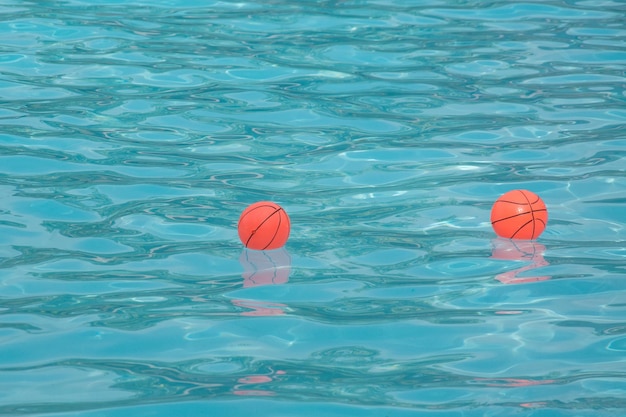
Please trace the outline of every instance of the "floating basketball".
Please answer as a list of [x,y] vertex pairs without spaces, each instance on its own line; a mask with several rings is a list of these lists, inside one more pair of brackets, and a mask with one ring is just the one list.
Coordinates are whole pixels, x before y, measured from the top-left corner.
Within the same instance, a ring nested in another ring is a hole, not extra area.
[[501,237],[511,239],[534,240],[545,230],[548,218],[548,213],[545,204],[539,196],[527,190],[512,190],[502,195],[493,205],[491,213],[491,224],[496,234]]
[[240,239],[246,248],[257,250],[268,250],[277,249],[283,246],[286,242],[289,236],[290,230],[290,221],[288,216],[282,207],[272,202],[262,201],[253,204],[247,207],[242,213],[239,219],[238,226],[238,232]]

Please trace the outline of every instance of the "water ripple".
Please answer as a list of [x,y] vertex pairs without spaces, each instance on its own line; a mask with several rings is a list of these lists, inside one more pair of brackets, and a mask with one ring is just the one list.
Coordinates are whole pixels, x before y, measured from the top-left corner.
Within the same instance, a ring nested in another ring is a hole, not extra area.
[[[79,0],[41,3],[6,1],[0,7],[0,124],[0,340],[0,415],[243,415],[256,408],[283,415],[345,415],[379,412],[396,416],[418,413],[477,416],[514,414],[608,416],[626,407],[621,363],[626,348],[623,293],[626,219],[624,212],[626,138],[623,134],[626,30],[623,4],[614,1],[474,2],[315,1],[258,3],[234,2]],[[530,188],[542,196],[551,211],[548,229],[536,243],[495,239],[489,223],[490,206],[500,194],[514,188]],[[235,232],[240,211],[256,200],[275,200],[285,207],[293,222],[287,248],[259,253],[243,250]]]

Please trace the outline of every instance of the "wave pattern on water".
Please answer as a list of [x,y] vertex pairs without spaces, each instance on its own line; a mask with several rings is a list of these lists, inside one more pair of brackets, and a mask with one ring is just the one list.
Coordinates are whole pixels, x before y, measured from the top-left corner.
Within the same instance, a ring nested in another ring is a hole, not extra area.
[[[626,349],[625,155],[626,7],[619,1],[480,2],[476,1],[310,1],[234,2],[81,0],[8,2],[0,4],[0,325],[0,415],[62,416],[244,414],[260,408],[288,415],[543,415],[608,416],[626,407],[624,356]],[[529,188],[543,197],[550,212],[549,228],[536,243],[495,240],[488,220],[491,203],[512,188]],[[292,218],[293,232],[285,249],[260,253],[242,250],[235,230],[239,214],[248,203],[267,199],[279,202]]]

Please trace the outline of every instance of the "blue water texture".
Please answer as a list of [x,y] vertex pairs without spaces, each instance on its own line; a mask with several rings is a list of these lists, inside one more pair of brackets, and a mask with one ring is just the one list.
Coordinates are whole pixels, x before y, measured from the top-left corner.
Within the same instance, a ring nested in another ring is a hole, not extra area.
[[[275,0],[254,2],[230,0],[0,0],[0,415],[49,417],[239,416],[410,417],[590,417],[623,416],[626,407],[626,2],[619,0],[343,0]],[[490,224],[491,206],[501,194],[514,189],[530,190],[542,197],[550,214],[546,231],[534,242],[497,238]],[[245,250],[236,232],[239,215],[251,203],[266,200],[280,204],[291,218],[292,232],[284,248],[268,251]]]

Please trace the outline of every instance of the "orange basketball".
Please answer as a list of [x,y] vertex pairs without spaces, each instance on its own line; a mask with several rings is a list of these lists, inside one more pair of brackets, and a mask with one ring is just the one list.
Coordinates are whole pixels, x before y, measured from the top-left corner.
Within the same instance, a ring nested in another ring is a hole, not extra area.
[[238,232],[240,239],[246,248],[257,250],[268,250],[277,249],[283,246],[286,242],[289,236],[290,230],[290,220],[287,214],[282,207],[272,202],[262,201],[253,204],[247,207],[242,213],[239,219],[238,226]]
[[494,230],[497,235],[504,238],[528,240],[534,240],[544,231],[547,224],[548,214],[546,207],[542,199],[538,195],[526,190],[513,190],[504,194],[494,203],[491,213],[491,223]]

